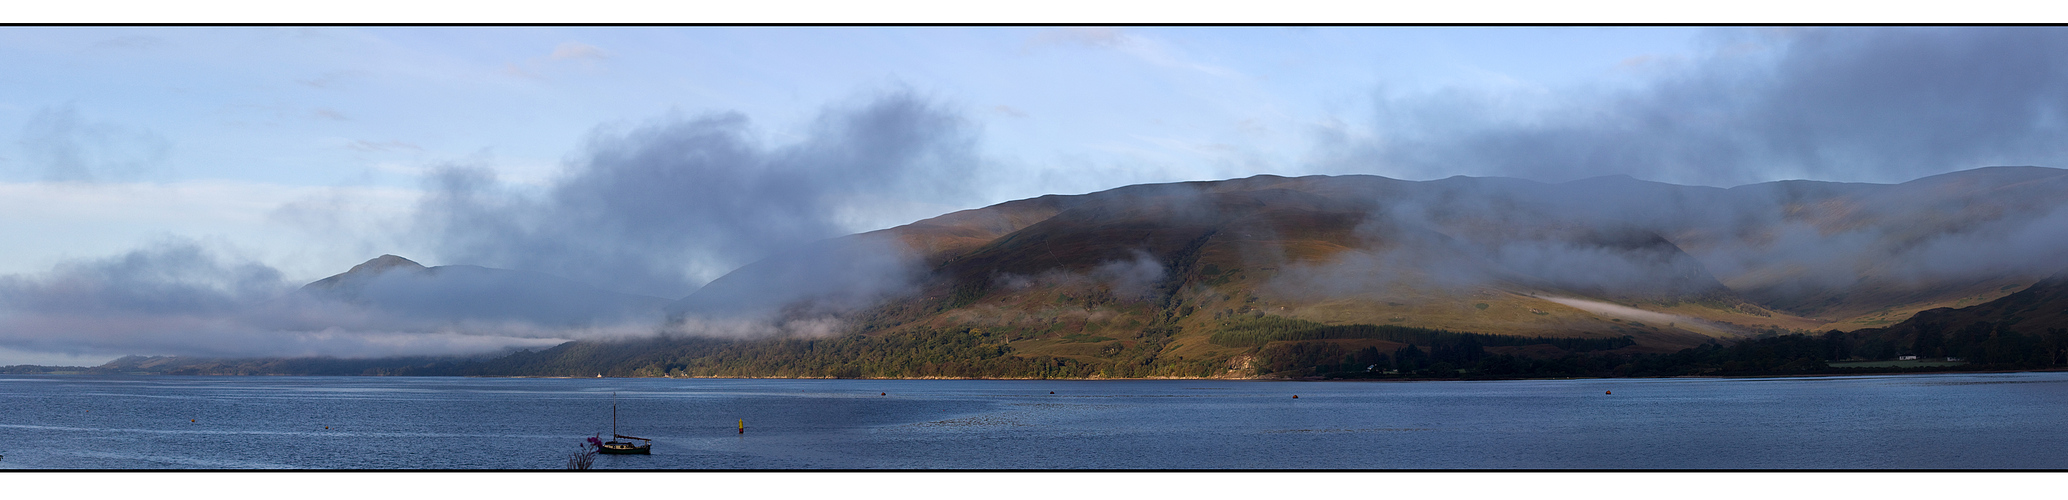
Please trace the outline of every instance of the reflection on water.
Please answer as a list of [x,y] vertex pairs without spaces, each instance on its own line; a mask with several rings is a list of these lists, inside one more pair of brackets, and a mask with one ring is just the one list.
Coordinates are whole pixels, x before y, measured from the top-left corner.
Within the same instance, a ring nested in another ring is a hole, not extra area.
[[1818,468],[2068,468],[2068,372],[1770,379],[1642,379],[1384,383],[1212,381],[976,381],[43,376],[0,377],[0,469],[547,469],[561,467],[584,437],[610,433],[610,395],[618,396],[620,433],[655,439],[653,456],[599,456],[598,468],[723,469],[1153,469]]

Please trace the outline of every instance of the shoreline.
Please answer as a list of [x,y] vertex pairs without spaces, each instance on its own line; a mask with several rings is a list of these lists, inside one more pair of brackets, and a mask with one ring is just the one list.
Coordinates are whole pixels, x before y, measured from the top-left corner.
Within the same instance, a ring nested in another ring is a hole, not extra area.
[[594,377],[521,375],[517,376],[459,375],[318,375],[296,374],[175,374],[131,372],[56,371],[25,373],[0,373],[0,375],[111,375],[189,377],[280,377],[303,376],[386,378],[395,377],[444,377],[467,378],[548,379],[716,379],[741,380],[865,380],[880,381],[913,380],[1028,381],[1267,381],[1292,382],[1390,382],[1485,381],[1539,380],[1630,380],[1653,379],[1741,379],[1908,375],[2068,372],[2068,367],[2055,368],[1966,370],[1900,371],[1888,372],[1776,374],[1750,375],[1689,375],[1646,377],[1501,377],[1479,378],[1456,377],[1442,378],[1352,378],[1330,377],[1268,378],[1196,377],[1084,378],[1037,378],[957,377],[858,377],[854,378],[820,377],[685,376],[681,377],[607,376]]

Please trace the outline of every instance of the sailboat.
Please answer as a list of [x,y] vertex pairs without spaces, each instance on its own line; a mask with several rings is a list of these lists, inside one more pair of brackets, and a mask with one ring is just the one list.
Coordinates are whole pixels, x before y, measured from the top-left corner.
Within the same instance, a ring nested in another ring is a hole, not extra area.
[[[628,436],[617,433],[617,407],[615,399],[615,393],[613,393],[612,408],[612,418],[613,440],[598,443],[596,438],[591,438],[591,442],[596,444],[599,453],[606,454],[650,454],[652,443],[650,439]],[[638,443],[621,440],[636,440]]]

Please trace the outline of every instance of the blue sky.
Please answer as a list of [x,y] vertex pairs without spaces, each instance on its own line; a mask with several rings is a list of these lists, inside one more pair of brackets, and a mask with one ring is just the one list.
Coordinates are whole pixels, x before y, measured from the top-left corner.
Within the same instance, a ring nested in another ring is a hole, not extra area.
[[946,106],[981,128],[979,151],[999,182],[954,200],[898,200],[910,208],[856,218],[852,230],[874,229],[958,209],[1051,193],[1080,193],[1135,183],[1227,178],[1257,174],[1360,173],[1413,177],[1427,173],[1314,165],[1316,130],[1360,128],[1376,95],[1460,88],[1523,94],[1564,87],[1636,84],[1644,75],[1640,62],[1690,57],[1703,36],[1699,30],[1667,28],[1613,29],[955,28],[16,28],[0,29],[0,65],[18,69],[0,77],[0,132],[15,136],[0,142],[0,185],[18,205],[0,216],[0,231],[43,235],[38,243],[0,249],[0,272],[35,272],[65,259],[117,252],[163,234],[223,239],[303,277],[317,278],[367,258],[365,247],[329,252],[266,217],[274,208],[315,199],[347,198],[364,217],[408,212],[429,168],[453,162],[480,163],[519,186],[547,185],[592,132],[677,114],[740,112],[764,144],[792,142],[823,108],[904,89]]
[[[2063,165],[2068,114],[2068,35],[2057,29],[1943,28],[1029,28],[569,28],[559,27],[391,28],[0,27],[0,176],[0,279],[33,281],[138,256],[188,255],[225,269],[255,266],[287,286],[319,279],[386,252],[432,265],[471,264],[547,272],[615,290],[674,298],[775,248],[1043,194],[1088,192],[1141,183],[1221,179],[1254,175],[1365,174],[1420,180],[1462,175],[1518,177],[1552,183],[1617,173],[1655,181],[1723,187],[1785,179],[1891,183],[1988,165]],[[630,239],[639,245],[579,248],[585,241]]]

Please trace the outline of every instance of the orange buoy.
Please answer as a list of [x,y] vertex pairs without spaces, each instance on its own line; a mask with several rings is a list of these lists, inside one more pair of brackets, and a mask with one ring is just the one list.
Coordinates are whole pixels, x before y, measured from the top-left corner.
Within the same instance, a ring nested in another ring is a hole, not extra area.
[[1050,391],[1049,394],[1055,394],[1055,392],[1054,391]]
[[1605,391],[1605,395],[1612,395],[1612,391]]
[[196,420],[194,419],[190,419],[190,422],[196,422]]
[[880,393],[880,395],[887,395],[887,393]]
[[1293,395],[1292,397],[1293,399],[1297,399],[1300,398],[1296,395]]

